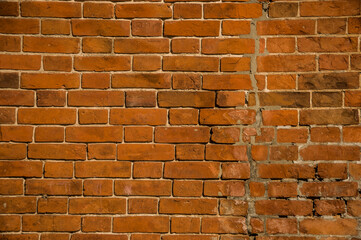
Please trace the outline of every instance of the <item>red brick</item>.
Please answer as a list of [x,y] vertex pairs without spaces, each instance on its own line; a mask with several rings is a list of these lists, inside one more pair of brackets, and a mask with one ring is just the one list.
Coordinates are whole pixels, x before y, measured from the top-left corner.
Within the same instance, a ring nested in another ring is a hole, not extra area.
[[55,180],[41,179],[27,179],[25,184],[26,186],[26,194],[29,195],[81,195],[82,193],[82,184],[81,180],[58,180],[60,179]]
[[330,178],[347,179],[348,174],[347,173],[347,164],[341,163],[319,163],[318,166],[318,173],[321,178]]
[[351,33],[361,33],[361,29],[360,24],[361,18],[359,17],[355,17],[353,18],[348,18],[348,32]]
[[[263,220],[262,220],[258,218],[252,218],[250,219],[251,231],[253,233],[260,233],[264,232],[264,224]],[[259,240],[267,240],[260,237],[256,238]],[[272,237],[268,237],[271,238],[272,240]]]
[[172,53],[199,53],[200,47],[200,41],[197,39],[193,39],[181,38],[179,39],[173,39],[172,42]]
[[162,21],[158,20],[134,20],[136,19],[132,20],[132,35],[135,36],[150,37],[161,36],[162,32]]
[[237,57],[223,57],[225,58],[221,58],[221,71],[224,72],[230,72],[249,71],[250,69],[250,58],[244,57],[239,58]]
[[96,177],[109,178],[119,178],[130,177],[131,173],[131,164],[128,162],[103,161],[102,161],[88,161],[84,162],[76,162],[75,165],[75,176],[79,178],[92,178]]
[[235,143],[239,141],[240,131],[240,129],[238,128],[233,127],[229,128],[225,128],[215,127],[217,128],[212,128],[212,141],[216,142],[217,143]]
[[[41,65],[41,56],[37,55],[12,55],[0,54],[0,69],[5,69],[26,70],[39,70]],[[0,24],[1,26],[1,22],[0,20]]]
[[166,21],[164,24],[164,36],[173,36],[202,37],[219,36],[220,26],[220,21],[212,21],[190,20],[182,20],[180,21]]
[[117,18],[171,18],[172,14],[171,4],[154,3],[156,4],[137,3],[139,4],[125,3],[127,4],[117,4],[115,7],[115,13]]
[[263,124],[267,126],[293,125],[297,125],[298,123],[298,114],[297,110],[264,110],[266,111],[262,111]]
[[171,222],[171,232],[174,233],[199,233],[200,231],[200,218],[192,217],[172,217]]
[[315,200],[315,209],[318,215],[335,215],[345,213],[345,202],[342,200]]
[[298,184],[295,182],[269,182],[268,185],[268,197],[297,197],[298,193],[297,192],[297,188]]
[[211,145],[206,145],[206,158],[207,160],[226,161],[246,161],[248,160],[247,155],[247,148],[246,146],[242,146],[222,145],[217,145],[213,144]]
[[271,90],[286,89],[295,89],[296,87],[296,75],[268,75],[267,80],[267,88]]
[[90,90],[86,91],[73,91],[68,93],[68,105],[71,106],[123,106],[124,104],[124,92],[122,91],[93,91]]
[[203,218],[202,219],[202,223],[201,232],[204,233],[216,233],[220,234],[229,233],[246,233],[247,231],[246,223],[246,219],[242,217],[205,217]]
[[298,4],[296,3],[280,3],[274,2],[276,3],[271,3],[269,6],[269,16],[273,18],[294,17],[297,17],[298,13]]
[[278,129],[277,132],[277,142],[284,143],[306,143],[308,138],[308,129],[304,128],[292,128],[290,129]]
[[210,129],[207,127],[156,127],[155,130],[155,142],[166,143],[198,143],[196,142],[204,143],[208,142],[210,138]]
[[194,125],[198,124],[198,112],[200,112],[196,109],[185,109],[181,108],[183,109],[170,109],[169,114],[169,121],[171,125]]
[[[0,144],[0,159],[3,160],[20,160],[26,158],[26,145],[24,144],[20,144],[2,143],[4,144]],[[16,164],[15,161],[14,164]]]
[[139,38],[135,39],[116,39],[114,42],[114,52],[117,53],[168,53],[169,51],[169,40],[167,39],[160,39]]
[[5,214],[10,214],[14,213],[18,214],[27,213],[35,213],[36,211],[36,198],[34,197],[0,197],[0,213]]
[[360,13],[360,2],[357,0],[342,0],[340,1],[316,2],[318,1],[311,2],[304,2],[300,4],[300,15],[303,16],[340,16],[359,15]]
[[361,205],[359,200],[350,200],[348,201],[347,202],[347,209],[348,213],[352,216],[360,216],[361,214]]
[[23,40],[23,51],[26,52],[35,52],[58,53],[78,53],[80,49],[79,44],[80,43],[79,39],[73,38],[62,38],[40,37],[29,37],[25,36]]
[[15,123],[15,108],[0,108],[0,124]]
[[267,160],[268,156],[268,148],[267,146],[259,145],[253,145],[251,149],[252,159],[258,161],[262,161]]
[[5,141],[24,142],[31,142],[32,140],[33,131],[33,127],[27,126],[0,126],[0,141]]
[[41,24],[41,33],[45,35],[69,35],[70,33],[71,26],[70,24],[70,20],[60,19],[42,19]]
[[316,65],[315,56],[309,55],[293,55],[281,56],[274,55],[270,56],[261,56],[257,57],[258,72],[299,72],[312,71],[316,70]]
[[242,92],[223,91],[217,93],[217,100],[216,104],[221,107],[234,107],[243,106],[245,103],[245,94],[246,93]]
[[113,4],[109,3],[99,3],[85,2],[83,5],[83,13],[84,17],[95,18],[112,18],[114,14],[114,8]]
[[21,39],[19,37],[15,36],[0,36],[0,40],[2,43],[2,45],[0,47],[0,51],[13,52],[20,52],[21,43],[20,42]]
[[320,70],[347,70],[349,65],[349,57],[346,55],[320,55],[319,58],[319,66]]
[[44,70],[51,71],[57,71],[70,72],[72,69],[72,58],[67,56],[44,56],[43,59],[43,64]]
[[70,18],[74,18],[81,17],[81,4],[79,3],[65,2],[47,2],[43,1],[45,2],[22,2],[21,5],[21,10],[22,10],[21,14],[22,16],[33,17],[49,17]]
[[114,161],[116,154],[116,145],[114,144],[88,144],[88,158],[91,159],[101,159],[99,160],[108,159],[113,159]]
[[250,21],[238,20],[224,20],[222,24],[222,35],[236,35],[249,34],[250,32]]
[[359,120],[358,113],[353,109],[328,109],[326,110],[301,110],[300,113],[300,125],[316,125],[337,124],[341,124],[345,125],[352,124],[358,124]]
[[23,184],[24,184],[22,179],[0,179],[0,194],[3,195],[23,195]]
[[0,29],[0,33],[4,33],[8,34],[12,33],[13,34],[37,34],[39,33],[40,25],[40,21],[37,19],[29,19],[9,18],[1,18],[0,20],[0,24],[1,28]]
[[186,144],[178,144],[176,148],[176,158],[180,160],[203,160],[204,158],[204,151],[205,147],[204,145]]
[[40,198],[38,201],[38,213],[66,213],[68,209],[68,200],[65,198]]
[[123,138],[123,127],[111,126],[107,126],[103,127],[67,127],[66,130],[66,141],[69,142],[86,142],[84,143],[91,142],[122,142]]
[[27,124],[45,124],[49,125],[58,124],[74,124],[76,119],[76,110],[74,109],[58,108],[30,108],[24,109],[26,108],[22,109],[18,109],[18,123]]
[[83,73],[82,76],[82,80],[81,82],[82,88],[89,88],[102,89],[106,89],[110,87],[110,74],[106,73]]
[[[185,235],[187,234],[177,235],[174,234],[170,235],[166,235],[162,236],[162,239],[167,240],[210,240],[214,239],[217,235],[197,235],[191,234],[193,235]],[[174,1],[172,0],[166,0],[169,1]]]
[[346,91],[345,94],[345,106],[352,107],[359,107],[361,104],[361,91]]
[[243,216],[245,216],[247,215],[248,207],[248,203],[244,201],[240,200],[225,199],[221,199],[220,202],[220,214],[223,215]]
[[99,234],[93,233],[95,234],[87,234],[75,233],[77,234],[73,234],[71,240],[127,240],[129,236],[125,235],[120,235],[97,233]]
[[114,74],[112,77],[112,87],[115,88],[157,88],[155,89],[170,88],[171,86],[171,75],[166,73],[133,73],[131,74]]
[[229,75],[207,75],[203,76],[203,89],[214,90],[248,90],[252,89],[252,84],[249,75],[239,74],[234,74]]
[[312,106],[315,107],[341,107],[342,105],[342,93],[340,92],[314,92],[312,96]]
[[346,19],[338,18],[324,18],[322,19],[318,19],[317,22],[317,32],[321,34],[345,34],[346,28]]
[[310,107],[310,95],[309,93],[301,92],[260,92],[262,93],[258,93],[260,104],[262,106],[278,106],[292,108],[303,108]]
[[165,163],[164,170],[164,178],[181,179],[206,179],[219,178],[220,174],[220,164],[213,162],[169,162]]
[[333,220],[327,219],[319,219],[315,218],[313,219],[305,219],[300,222],[299,228],[300,232],[305,234],[322,235],[356,235],[357,233],[357,223],[356,219],[337,219]]
[[317,196],[334,197],[339,196],[339,197],[343,196],[348,197],[357,196],[358,193],[357,188],[357,183],[355,182],[316,182],[313,183],[309,182],[307,183],[303,183],[302,187],[300,189],[302,195],[305,196],[311,196],[315,197]]
[[357,146],[346,146],[324,145],[310,145],[300,150],[300,154],[304,161],[305,160],[353,160],[355,161],[360,160],[360,153],[359,155],[360,148]]
[[82,231],[85,232],[110,232],[111,230],[111,218],[109,217],[98,217],[88,216],[90,217],[86,217],[82,218]]
[[104,109],[79,109],[78,114],[79,114],[79,118],[78,119],[80,124],[99,124],[104,123],[105,125],[108,121],[108,110]]
[[250,165],[247,163],[224,163],[226,164],[222,164],[222,179],[246,179],[250,178]]
[[356,38],[346,38],[336,37],[338,38],[330,37],[311,37],[307,38],[298,38],[298,51],[301,52],[353,52],[357,50],[358,42]]
[[166,91],[162,92],[158,92],[158,103],[160,107],[200,107],[198,108],[205,107],[213,107],[215,103],[215,94],[212,92],[206,92],[204,91],[200,92],[186,91],[188,92],[180,91]]
[[162,161],[173,160],[174,158],[174,147],[173,145],[165,144],[121,144],[117,146],[118,150],[118,154],[117,156],[118,160],[143,160],[141,161],[148,160],[155,160]]
[[230,3],[214,3],[210,4],[205,4],[204,7],[204,18],[257,18],[261,16],[262,14],[262,8],[261,4],[255,3],[246,4]]
[[73,35],[78,36],[104,36],[108,37],[115,36],[113,37],[130,36],[130,21],[118,20],[104,20],[82,19],[80,20],[76,19],[72,19],[72,31]]
[[255,202],[255,209],[257,214],[262,215],[277,215],[302,216],[312,215],[313,206],[312,201],[306,200],[260,200]]
[[83,38],[82,41],[82,49],[84,53],[110,53],[112,50],[112,40],[107,38]]
[[256,113],[254,110],[236,109],[238,110],[208,109],[203,109],[201,110],[200,111],[200,122],[201,124],[210,125],[224,125],[245,124],[253,124],[255,121],[255,117]]
[[134,56],[133,59],[133,70],[136,71],[156,71],[161,69],[161,57],[159,56]]
[[270,146],[270,160],[282,160],[293,161],[298,159],[298,146]]
[[134,213],[152,214],[156,214],[158,209],[158,201],[157,199],[149,198],[135,198],[133,199],[129,199],[128,202],[128,212],[130,213]]
[[303,179],[314,178],[315,176],[315,170],[312,166],[304,164],[262,164],[258,165],[258,173],[259,177],[264,178],[278,179],[289,178],[298,178]]
[[297,219],[274,218],[273,218],[268,218],[266,222],[266,228],[267,233],[272,234],[293,234],[297,233]]
[[257,31],[258,35],[299,35],[314,34],[315,32],[315,24],[316,26],[315,20],[300,20],[296,19],[298,20],[275,20],[261,21],[257,22]]
[[204,184],[204,195],[207,196],[219,197],[220,196],[241,197],[245,195],[245,183],[242,181],[205,181]]
[[[1,169],[0,174],[1,177],[41,177],[43,173],[42,163],[39,161],[0,161],[0,165]],[[4,159],[10,159],[9,155],[5,155],[8,156]],[[1,153],[0,156],[2,155]]]
[[80,57],[75,57],[74,62],[74,69],[80,71],[94,71],[98,72],[109,71],[119,71],[130,70],[130,57],[126,56],[106,56],[102,57],[96,56],[78,56]]
[[174,180],[173,187],[173,195],[178,197],[199,197],[202,195],[203,191],[203,185],[202,181],[195,181],[189,180],[191,181],[178,180]]
[[86,156],[86,145],[80,144],[29,144],[28,149],[28,157],[30,158],[41,159],[50,159],[71,160],[85,160]]
[[36,89],[58,89],[79,88],[80,86],[80,75],[71,73],[63,74],[54,73],[50,74],[34,73],[23,73],[21,77],[21,87],[23,88]]
[[43,232],[62,231],[66,232],[67,231],[72,232],[80,230],[81,220],[80,216],[72,216],[42,215],[28,215],[23,217],[22,226],[22,230],[26,232],[34,232],[39,231]]
[[295,52],[296,43],[295,42],[295,38],[268,38],[267,41],[267,50],[271,53],[291,53]]
[[3,16],[18,16],[19,14],[19,3],[15,2],[1,2],[0,5],[0,15]]
[[0,73],[0,88],[15,88],[15,89],[19,88],[19,74],[15,72],[2,72],[4,73]]
[[161,233],[165,233],[169,231],[169,217],[165,216],[126,216],[124,217],[120,217],[114,218],[113,223],[113,232],[124,232],[128,233],[130,232]]
[[[68,240],[69,238],[69,234],[63,233],[42,233],[41,236],[41,240]],[[36,236],[38,237],[37,234]],[[37,237],[36,239],[38,239]]]
[[4,215],[0,216],[0,231],[3,232],[11,232],[9,231],[15,232],[20,231],[21,225],[21,218],[20,216],[12,215]]
[[35,141],[38,142],[63,142],[64,138],[64,128],[62,127],[37,127],[35,130]]
[[133,165],[133,177],[136,178],[161,178],[163,174],[163,168],[162,163],[158,162],[134,162]]
[[199,20],[202,16],[202,5],[200,4],[179,3],[178,3],[174,4],[174,19],[183,18],[181,19],[186,19],[191,18],[189,19],[199,18]]
[[253,39],[246,39],[231,38],[227,39],[203,39],[202,42],[202,53],[205,54],[239,54],[254,53],[255,44]]
[[155,107],[156,105],[156,92],[154,91],[127,91],[126,94],[126,106],[129,107]]
[[345,142],[361,142],[361,138],[360,136],[361,132],[361,128],[356,126],[357,127],[343,127],[343,138]]
[[166,123],[167,119],[167,113],[166,109],[135,109],[137,108],[119,109],[113,108],[110,112],[110,123],[113,124],[136,125],[163,125]]
[[97,214],[124,214],[126,211],[126,200],[123,198],[73,198],[69,200],[69,213],[72,214],[90,214],[88,213]]
[[83,194],[86,196],[112,196],[113,194],[113,181],[111,180],[84,180],[83,187]]
[[[23,234],[1,234],[1,237],[7,240],[37,240],[39,239],[39,235],[37,234],[27,234],[21,233]],[[41,239],[43,240],[43,238]],[[46,240],[45,238],[44,240]],[[6,217],[5,218],[6,220]]]
[[219,67],[219,59],[216,57],[193,56],[166,56],[164,57],[163,58],[163,70],[166,71],[188,71],[201,72],[199,71],[208,72],[217,72]]
[[340,140],[340,129],[335,127],[313,127],[315,128],[311,128],[311,141],[316,142],[339,142]]
[[147,181],[139,180],[116,180],[115,183],[115,195],[138,196],[170,196],[171,194],[171,190],[172,182],[169,180],[145,180]]
[[151,142],[153,138],[153,128],[149,127],[126,127],[125,130],[125,142]]
[[217,214],[217,200],[215,199],[203,199],[183,198],[179,198],[175,199],[169,198],[164,198],[160,199],[159,209],[159,213],[164,214],[190,214],[194,215],[201,214]]
[[45,164],[44,173],[44,177],[51,178],[72,178],[73,176],[73,163],[71,162],[46,162]]

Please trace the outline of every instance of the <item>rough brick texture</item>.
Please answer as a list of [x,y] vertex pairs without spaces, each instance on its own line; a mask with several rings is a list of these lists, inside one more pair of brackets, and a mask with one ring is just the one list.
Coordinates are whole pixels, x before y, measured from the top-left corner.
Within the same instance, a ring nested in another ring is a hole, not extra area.
[[361,240],[361,166],[360,162],[361,132],[360,118],[361,100],[360,74],[361,68],[361,0],[81,0],[0,0],[0,240],[335,240]]

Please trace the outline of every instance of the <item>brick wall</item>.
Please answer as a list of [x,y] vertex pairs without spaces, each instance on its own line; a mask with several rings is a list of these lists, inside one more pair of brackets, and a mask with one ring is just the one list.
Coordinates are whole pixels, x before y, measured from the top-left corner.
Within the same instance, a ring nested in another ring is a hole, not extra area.
[[361,68],[360,37],[361,29],[360,0],[315,1],[311,0],[274,0],[270,2],[253,0],[196,1],[158,0],[126,2],[128,1],[0,1],[0,10],[0,195],[0,240],[295,240],[361,240],[361,201],[359,195],[361,175],[360,152],[361,141],[360,108],[361,104],[360,73]]

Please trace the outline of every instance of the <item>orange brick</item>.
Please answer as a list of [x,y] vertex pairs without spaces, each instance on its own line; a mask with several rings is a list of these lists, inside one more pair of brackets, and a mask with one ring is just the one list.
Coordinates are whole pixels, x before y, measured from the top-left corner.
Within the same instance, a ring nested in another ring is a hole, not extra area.
[[133,165],[133,177],[136,178],[161,178],[163,174],[163,167],[162,163],[158,162],[134,162]]
[[25,36],[23,40],[23,51],[26,52],[35,52],[58,53],[78,53],[80,50],[80,40],[76,38],[63,38],[41,37],[29,37]]
[[202,4],[176,3],[173,8],[174,14],[174,19],[179,19],[177,18],[186,19],[195,19],[199,18],[199,20],[202,16]]
[[132,35],[135,36],[150,37],[161,36],[162,32],[162,21],[158,20],[138,20],[134,19],[133,21],[132,19]]
[[82,218],[82,231],[85,232],[110,232],[111,228],[111,219],[112,218],[108,217],[88,216],[90,217],[86,217]]
[[90,214],[88,213],[97,214],[124,214],[126,211],[126,200],[122,198],[93,198],[87,197],[89,198],[73,198],[69,199],[69,213],[72,214]]
[[82,184],[81,180],[63,180],[35,179],[27,179],[26,182],[26,194],[29,195],[37,195],[41,194],[52,195],[81,195],[82,193]]
[[113,181],[111,180],[95,180],[91,179],[93,180],[84,180],[83,187],[84,188],[83,191],[84,195],[89,196],[111,196],[113,193]]
[[66,213],[68,208],[68,200],[65,198],[40,198],[38,201],[38,213]]
[[181,38],[177,39],[173,39],[172,42],[172,53],[198,53],[200,49],[200,41],[197,39],[190,39],[184,38]]
[[51,71],[59,71],[70,72],[72,69],[72,59],[71,57],[63,56],[44,56],[43,58],[43,62],[44,70]]
[[57,18],[56,20],[52,19],[43,19],[41,22],[41,33],[45,35],[69,35],[70,33],[71,26],[70,25],[70,20],[60,19],[58,20]]
[[[0,69],[5,69],[26,70],[38,70],[40,69],[41,61],[41,56],[37,55],[12,55],[0,54]],[[1,24],[1,19],[0,21],[0,26]]]
[[108,106],[123,106],[124,104],[124,95],[125,95],[123,91],[96,91],[89,90],[85,91],[72,91],[68,93],[68,105],[71,106],[103,106],[101,107]]
[[106,159],[115,159],[116,153],[116,145],[114,144],[88,144],[88,158],[91,159],[101,159],[99,160]]
[[40,21],[37,19],[29,19],[9,18],[1,18],[0,20],[0,24],[1,28],[0,29],[0,33],[4,33],[8,34],[12,33],[13,34],[37,34],[41,31],[39,31],[40,27]]
[[73,176],[73,163],[69,162],[46,162],[45,164],[44,175],[45,177],[50,178],[72,178]]
[[110,53],[112,50],[112,40],[107,38],[83,38],[82,43],[82,49],[84,53]]
[[156,71],[161,69],[161,57],[159,56],[134,56],[133,59],[133,70],[136,71]]
[[124,138],[126,143],[127,142],[151,142],[153,138],[153,128],[151,127],[125,127]]
[[170,4],[157,3],[153,4],[141,3],[135,4],[129,3],[125,3],[127,4],[117,4],[115,8],[115,13],[117,18],[170,18],[172,15],[172,10]]
[[82,73],[82,78],[81,85],[82,83],[82,88],[87,88],[102,89],[106,89],[110,87],[110,74],[106,73],[84,73],[83,75]]
[[210,4],[205,4],[204,7],[204,18],[257,18],[261,16],[262,14],[262,8],[261,4],[255,3],[246,4],[230,3],[214,3]]
[[49,107],[53,106],[64,107],[66,102],[66,92],[64,91],[49,91],[43,90],[45,91],[38,91],[37,94],[37,106],[42,106]]
[[72,33],[76,36],[107,36],[105,37],[116,36],[118,37],[123,36],[130,36],[130,21],[116,20],[104,20],[82,19],[72,19]]
[[131,164],[128,162],[103,161],[102,161],[88,161],[84,162],[76,162],[75,165],[75,176],[79,178],[94,178],[98,177],[105,178],[119,178],[130,177],[131,173]]
[[139,214],[139,213],[146,214],[156,214],[158,209],[158,201],[157,199],[149,198],[135,198],[133,199],[129,199],[128,202],[128,209],[129,213],[134,214],[132,213]]
[[[41,177],[43,173],[42,163],[38,161],[0,161],[1,170],[0,172],[0,176],[3,177]],[[0,156],[4,156],[2,152],[3,152],[2,145],[0,145]],[[9,154],[6,155],[6,159],[7,159],[15,158]],[[11,150],[15,151],[18,149],[13,149]]]
[[80,75],[76,73],[53,73],[49,74],[45,73],[24,73],[21,77],[21,87],[24,88],[35,89],[42,88],[40,89],[46,88],[46,89],[50,88],[54,89],[71,88],[78,88],[80,85]]
[[95,18],[112,18],[114,14],[113,5],[114,4],[108,3],[99,3],[85,2],[83,5],[83,13],[84,17]]
[[115,195],[139,196],[170,196],[171,194],[171,186],[172,184],[170,180],[116,180],[115,183]]
[[164,35],[167,36],[183,36],[192,37],[190,36],[198,37],[217,36],[219,35],[220,25],[220,21],[210,21],[192,20],[188,20],[186,21],[166,21],[164,24]]
[[68,231],[70,232],[79,231],[81,226],[81,220],[80,216],[74,216],[44,215],[29,215],[23,216],[22,227],[24,232],[46,231],[44,232],[61,231]]
[[222,35],[236,35],[249,34],[250,32],[250,21],[236,20],[224,20],[222,24]]
[[2,43],[2,45],[0,47],[0,51],[13,52],[20,52],[20,38],[15,36],[0,36],[0,40]]
[[53,124],[74,124],[76,120],[76,111],[75,109],[63,108],[30,108],[24,109],[26,108],[22,109],[18,109],[18,123],[27,124],[48,124],[46,125]]
[[60,127],[37,127],[35,130],[35,141],[38,142],[63,142],[64,138],[64,128]]

